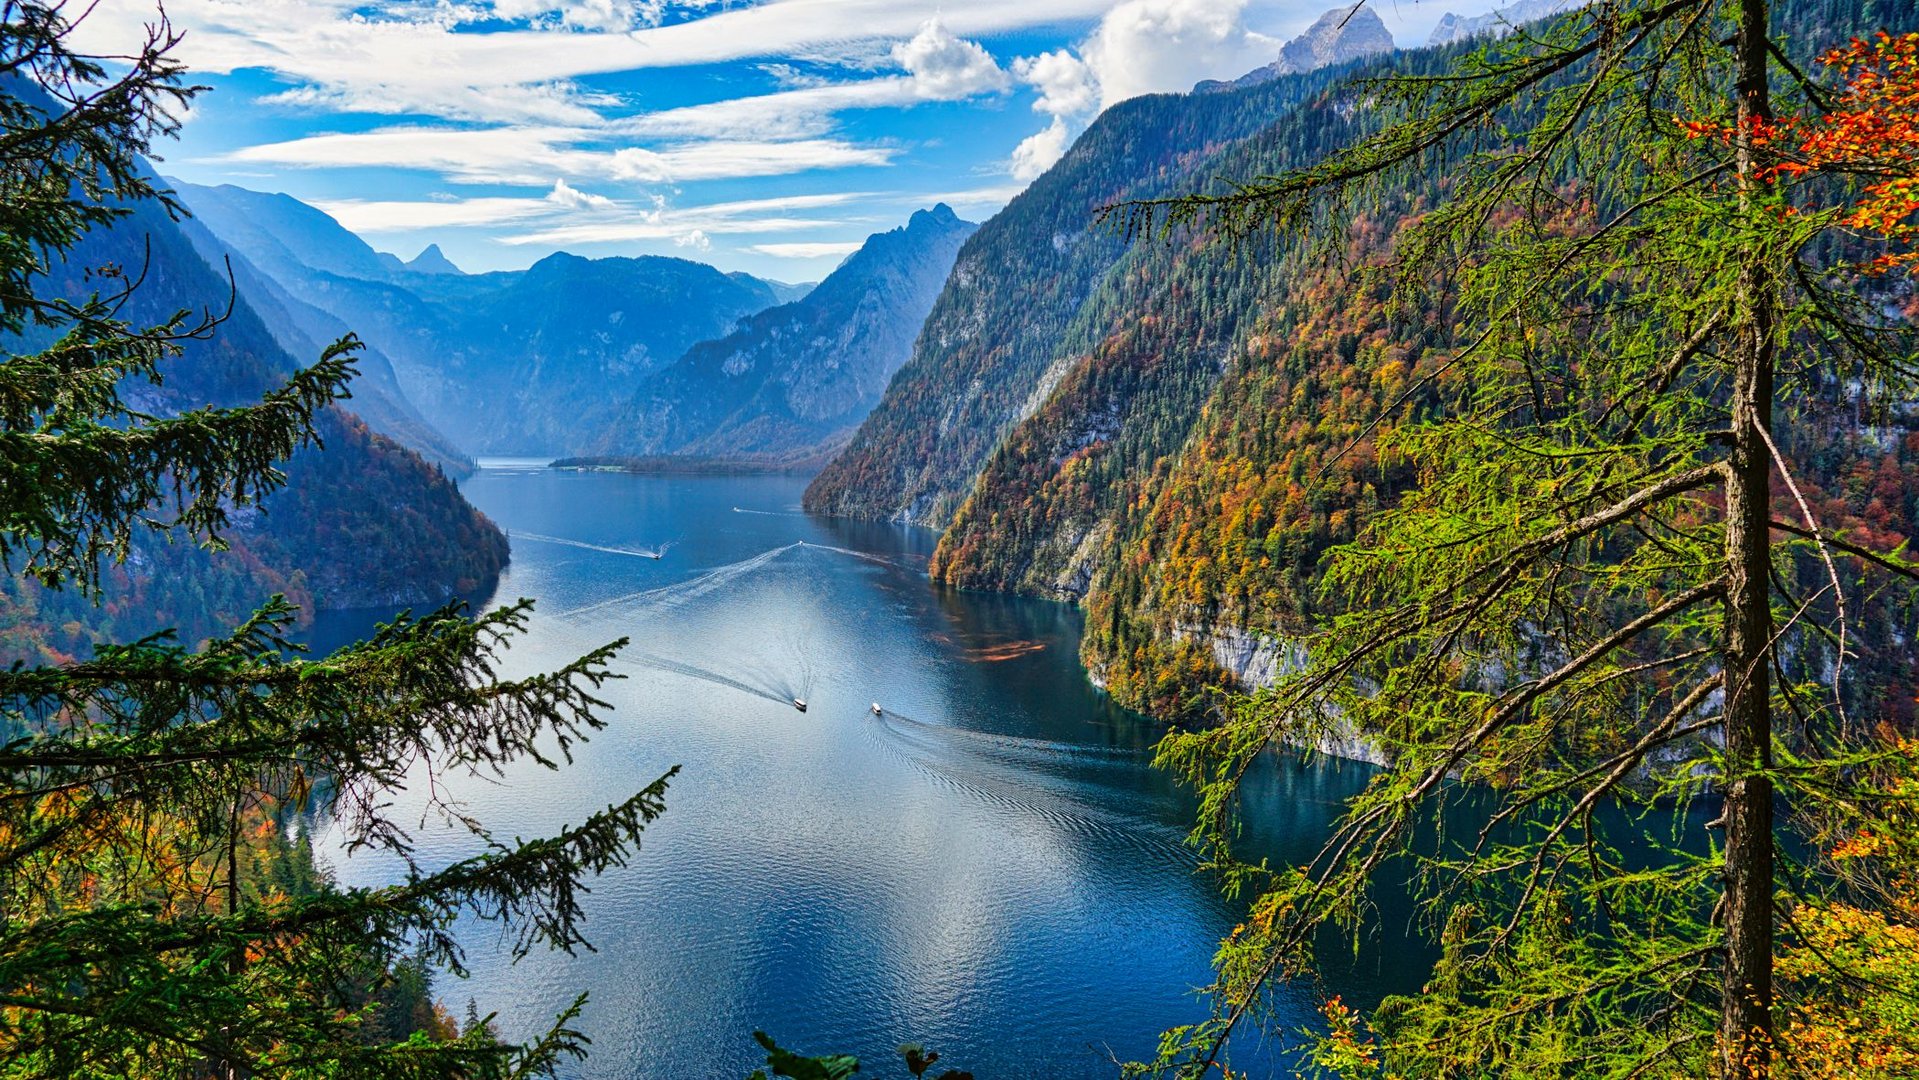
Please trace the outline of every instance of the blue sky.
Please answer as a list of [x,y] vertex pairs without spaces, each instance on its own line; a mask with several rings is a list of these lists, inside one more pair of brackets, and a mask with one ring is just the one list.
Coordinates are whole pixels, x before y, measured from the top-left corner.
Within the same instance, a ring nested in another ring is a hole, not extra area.
[[[1329,5],[1325,0],[343,0],[170,0],[166,11],[187,36],[180,54],[212,91],[199,99],[178,143],[161,149],[164,173],[189,181],[286,192],[323,208],[378,247],[408,258],[435,241],[467,270],[520,268],[558,249],[589,255],[675,254],[788,281],[817,280],[868,234],[896,226],[915,209],[941,200],[982,221],[1053,161],[1103,107],[1140,93],[1186,89],[1201,78],[1232,77],[1264,64]],[[1421,44],[1442,14],[1491,11],[1494,0],[1402,0],[1375,6],[1401,46]],[[154,0],[104,0],[82,28],[86,46],[123,52],[155,11]]]

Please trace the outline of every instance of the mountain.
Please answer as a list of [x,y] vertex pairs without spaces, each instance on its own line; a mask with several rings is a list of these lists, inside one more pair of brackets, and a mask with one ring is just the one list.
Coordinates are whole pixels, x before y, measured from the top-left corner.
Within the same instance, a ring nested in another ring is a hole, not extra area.
[[462,275],[465,273],[447,258],[437,244],[430,244],[419,255],[409,262],[402,264],[402,269],[408,272],[426,274],[443,274]]
[[287,195],[257,192],[231,185],[209,187],[170,181],[197,218],[224,242],[244,253],[265,272],[276,276],[296,267],[344,277],[383,280],[391,275],[387,262],[361,239],[320,210]]
[[[99,607],[69,592],[53,592],[11,576],[0,577],[0,651],[9,659],[85,655],[94,640],[126,640],[171,627],[191,642],[236,622],[277,591],[310,612],[317,609],[425,607],[490,588],[507,559],[506,537],[464,499],[447,474],[337,405],[318,418],[324,446],[302,449],[286,464],[287,485],[259,506],[236,513],[226,553],[156,537],[141,538],[128,562],[107,572],[109,599]],[[137,325],[157,324],[179,310],[225,315],[210,334],[182,341],[182,354],[162,365],[163,384],[132,383],[126,390],[137,408],[160,416],[203,405],[231,406],[249,403],[284,380],[298,365],[277,336],[286,313],[267,291],[269,315],[253,306],[246,287],[231,302],[227,269],[208,262],[208,237],[193,238],[193,222],[176,222],[156,204],[140,204],[111,228],[94,229],[51,268],[45,288],[79,300],[99,287],[94,268],[112,265],[148,268],[119,315]],[[236,284],[257,273],[250,265],[234,265]]]
[[960,246],[977,228],[941,204],[913,214],[906,226],[872,236],[804,298],[751,315],[726,337],[696,344],[670,366],[643,382],[640,392],[613,405],[600,451],[619,456],[671,453],[713,457],[789,461],[819,458],[839,448],[879,400],[890,378],[910,356],[914,341],[952,267]]
[[[1099,207],[1121,201],[1219,188],[1220,178],[1268,175],[1313,162],[1377,124],[1360,91],[1339,86],[1345,77],[1441,73],[1472,41],[1379,56],[1352,68],[1287,74],[1200,94],[1138,98],[1107,109],[1056,165],[968,239],[910,357],[847,447],[807,488],[805,506],[815,512],[927,524],[943,531],[929,573],[943,585],[1072,599],[1086,611],[1082,659],[1119,702],[1165,716],[1198,719],[1208,685],[1262,686],[1288,663],[1289,637],[1312,619],[1320,559],[1329,546],[1356,537],[1370,514],[1417,481],[1403,461],[1376,454],[1372,441],[1402,418],[1422,418],[1444,404],[1430,376],[1455,344],[1445,315],[1393,303],[1391,280],[1367,272],[1435,193],[1416,184],[1383,192],[1354,219],[1339,268],[1325,268],[1300,238],[1259,234],[1239,249],[1176,238],[1125,246],[1095,221]],[[1866,428],[1807,406],[1787,438],[1802,440],[1834,517],[1919,537],[1919,423],[1909,414],[1898,430]],[[1808,0],[1787,6],[1792,41],[1840,41],[1874,22],[1875,0]],[[1902,509],[1874,496],[1850,463],[1866,462]]]
[[759,279],[772,289],[780,305],[790,303],[803,299],[816,287],[818,283],[787,283],[769,279]]
[[1323,71],[1277,79],[1230,92],[1136,97],[1105,110],[1050,171],[1036,180],[966,242],[908,360],[845,451],[817,476],[806,492],[806,507],[824,513],[904,521],[944,528],[969,492],[985,460],[1015,424],[1037,411],[1072,368],[1094,352],[1132,302],[1122,290],[1150,287],[1153,282],[1115,270],[1124,260],[1136,264],[1141,255],[1095,219],[1101,207],[1128,199],[1180,193],[1206,183],[1214,174],[1195,172],[1222,147],[1244,143],[1332,86],[1333,76]]
[[[240,252],[218,239],[198,218],[187,218],[178,224],[207,264],[230,272],[237,293],[261,318],[284,353],[303,362],[318,357],[326,346],[347,334],[350,329],[334,316],[298,298]],[[373,428],[421,454],[429,462],[458,478],[472,472],[472,460],[418,412],[401,388],[389,359],[379,349],[367,348],[355,360],[359,374],[350,386],[352,409]]]
[[1449,12],[1439,20],[1428,40],[1428,45],[1444,45],[1484,36],[1502,36],[1518,26],[1554,15],[1578,5],[1576,0],[1520,0],[1510,6],[1479,16],[1459,16]]
[[[1270,81],[1283,75],[1306,73],[1323,67],[1339,65],[1395,50],[1396,44],[1382,19],[1368,6],[1334,8],[1324,13],[1302,34],[1282,46],[1279,59],[1231,82],[1203,81],[1195,87],[1195,92],[1217,92],[1228,89],[1239,89]],[[1544,2],[1548,0],[1523,0],[1527,3]]]
[[321,211],[282,195],[176,184],[184,201],[219,240],[237,250],[284,290],[354,332],[391,365],[398,388],[422,418],[465,453],[566,454],[597,449],[581,419],[620,394],[634,392],[644,377],[673,363],[692,345],[731,333],[739,319],[782,303],[783,292],[747,274],[725,274],[705,264],[667,257],[587,259],[562,253],[550,256],[524,271],[464,275],[433,248],[394,271],[395,257],[377,252]]
[[443,316],[435,331],[443,349],[434,382],[421,403],[458,439],[478,452],[565,453],[589,448],[592,436],[580,419],[674,362],[693,344],[725,334],[741,319],[774,305],[775,293],[756,279],[731,277],[703,263],[663,257],[588,259],[562,253],[548,256],[494,292],[478,296]]

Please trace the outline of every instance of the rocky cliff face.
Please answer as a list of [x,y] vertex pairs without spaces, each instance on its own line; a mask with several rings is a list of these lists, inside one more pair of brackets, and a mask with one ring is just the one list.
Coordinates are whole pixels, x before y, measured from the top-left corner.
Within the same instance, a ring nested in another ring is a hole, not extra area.
[[1270,81],[1283,75],[1309,72],[1324,67],[1339,65],[1393,51],[1397,46],[1381,18],[1368,6],[1345,6],[1326,11],[1305,31],[1282,47],[1279,58],[1272,63],[1230,82],[1205,81],[1194,88],[1199,92],[1215,92],[1226,89],[1243,88]]
[[1445,45],[1477,38],[1502,36],[1524,23],[1546,18],[1580,6],[1577,0],[1521,0],[1514,4],[1487,14],[1468,17],[1447,13],[1438,22],[1428,40],[1428,45]]

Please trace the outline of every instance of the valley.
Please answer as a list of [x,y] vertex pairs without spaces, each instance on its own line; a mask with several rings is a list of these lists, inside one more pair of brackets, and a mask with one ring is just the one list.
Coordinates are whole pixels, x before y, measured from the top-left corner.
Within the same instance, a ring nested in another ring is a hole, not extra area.
[[913,1077],[1711,1075],[1727,1080],[1898,1080],[1916,1073],[1919,719],[1919,197],[1919,21],[1889,0],[1463,4],[1458,12],[1177,0],[1117,0],[1094,11],[957,10],[797,4],[274,5],[257,28],[207,0],[183,0],[188,35],[157,14],[144,51],[87,60],[60,5],[8,9],[0,81],[0,338],[0,732],[0,1076],[736,1078]]

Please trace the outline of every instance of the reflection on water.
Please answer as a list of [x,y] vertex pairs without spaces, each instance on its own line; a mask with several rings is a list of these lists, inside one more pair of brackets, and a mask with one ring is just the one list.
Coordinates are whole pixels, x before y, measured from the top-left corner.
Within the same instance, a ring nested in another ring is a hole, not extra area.
[[[923,574],[935,537],[923,531],[811,518],[796,511],[803,482],[785,477],[654,477],[550,471],[531,463],[484,470],[465,485],[471,499],[519,540],[493,602],[532,596],[539,612],[504,674],[545,670],[621,635],[633,641],[605,695],[616,705],[611,724],[557,774],[538,767],[456,789],[468,808],[502,835],[550,835],[678,765],[685,767],[634,865],[593,883],[587,931],[598,952],[534,956],[514,966],[494,927],[463,927],[473,979],[439,986],[457,1014],[472,995],[516,1036],[536,1031],[582,987],[593,995],[581,1025],[595,1041],[587,1077],[740,1078],[756,1063],[750,1032],[763,1028],[791,1047],[852,1051],[882,1064],[901,1041],[922,1040],[981,1077],[1107,1077],[1120,1060],[1148,1056],[1161,1029],[1201,1018],[1211,954],[1238,914],[1192,867],[1189,799],[1149,764],[1156,727],[1100,696],[1077,667],[1078,613],[1062,604],[935,591]],[[1363,767],[1273,761],[1249,787],[1257,847],[1275,859],[1302,860],[1316,847],[1336,803],[1365,780]],[[1361,999],[1417,978],[1420,955],[1394,948],[1399,967],[1372,958],[1332,978]],[[433,832],[421,842],[426,862],[447,862],[473,849],[464,835]],[[375,883],[394,872],[389,863],[332,856],[343,882]],[[1278,1048],[1250,1042],[1235,1057],[1257,1076],[1279,1064]],[[339,615],[315,629],[321,643],[353,636],[365,621]],[[1289,996],[1292,1030],[1311,1021],[1310,994]]]

